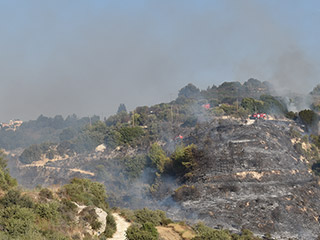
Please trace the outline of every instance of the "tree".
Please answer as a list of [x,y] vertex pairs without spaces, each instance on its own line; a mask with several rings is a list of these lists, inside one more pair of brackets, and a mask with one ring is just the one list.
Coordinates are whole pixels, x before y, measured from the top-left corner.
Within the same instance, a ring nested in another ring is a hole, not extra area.
[[170,160],[165,154],[165,153],[161,147],[157,143],[153,143],[155,144],[152,144],[150,151],[148,155],[149,158],[154,166],[156,167],[160,174],[163,173],[165,165]]
[[69,184],[67,184],[61,189],[59,194],[75,202],[82,204],[88,205],[92,205],[105,209],[109,208],[108,207],[108,203],[107,205],[106,198],[107,198],[105,188],[103,184],[86,179],[75,178],[74,177]]
[[123,112],[127,113],[127,110],[125,104],[121,103],[118,108],[117,113],[118,114]]
[[39,161],[41,159],[42,151],[39,145],[31,145],[31,146],[23,151],[19,158],[19,159],[22,163],[29,164],[33,162],[34,161]]
[[148,222],[146,223],[144,223],[141,227],[138,225],[131,225],[128,229],[126,233],[126,238],[129,240],[157,240],[158,238],[158,233],[156,229],[152,223]]
[[303,110],[298,113],[300,114],[298,114],[302,122],[309,127],[310,127],[315,124],[318,119],[318,118],[317,114],[313,111],[308,109],[304,110]]
[[0,189],[5,190],[10,189],[8,188],[13,187],[17,185],[17,181],[11,177],[7,168],[7,162],[5,158],[5,156],[1,150],[0,152]]
[[181,89],[180,90],[178,96],[181,97],[192,98],[196,98],[200,96],[200,90],[192,84],[190,82],[189,84]]
[[263,112],[264,108],[264,102],[262,101],[256,100],[252,98],[243,98],[241,104],[241,105],[244,109],[248,110],[250,114],[257,112]]
[[176,148],[174,153],[171,155],[172,163],[172,167],[171,171],[172,171],[174,175],[181,176],[184,178],[188,178],[192,176],[192,172],[196,166],[196,155],[195,157],[196,151],[196,145],[192,144],[185,147],[184,145],[180,145]]
[[260,98],[260,100],[264,102],[264,111],[268,113],[271,113],[284,114],[288,112],[287,108],[285,103],[284,103],[280,100],[270,95],[261,95]]

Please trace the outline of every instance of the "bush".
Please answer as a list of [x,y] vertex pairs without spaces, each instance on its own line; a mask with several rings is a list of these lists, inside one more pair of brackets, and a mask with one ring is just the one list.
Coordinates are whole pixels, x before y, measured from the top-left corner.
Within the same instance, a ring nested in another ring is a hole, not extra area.
[[158,233],[156,229],[153,224],[148,222],[149,223],[144,223],[140,228],[139,225],[131,225],[127,230],[126,234],[126,238],[129,240],[158,240]]
[[190,200],[198,198],[200,195],[200,193],[196,187],[192,185],[192,186],[183,185],[175,190],[173,197],[175,201]]
[[298,114],[292,111],[288,112],[285,114],[285,117],[292,120],[296,120],[298,118]]
[[96,212],[94,207],[85,207],[80,213],[81,219],[86,222],[90,224],[90,225],[93,230],[97,230],[101,227],[102,223],[98,221],[98,216]]
[[176,150],[175,151],[171,156],[172,162],[172,166],[168,165],[167,170],[170,173],[174,174],[174,175],[183,177],[185,179],[192,177],[192,172],[196,166],[196,148],[194,144],[188,145],[190,146],[185,147],[182,145],[177,146]]
[[299,112],[299,116],[302,122],[309,127],[311,127],[318,119],[317,115],[314,111],[310,110],[304,110]]
[[268,95],[261,95],[260,98],[264,103],[264,112],[269,113],[284,114],[288,112],[287,107],[286,109],[286,104],[272,96]]
[[51,221],[56,221],[59,215],[58,212],[58,204],[54,203],[40,203],[36,205],[35,212],[42,218],[44,218]]
[[194,228],[194,229],[198,235],[191,240],[230,240],[232,239],[231,234],[227,231],[223,230],[219,230],[213,229],[204,225],[203,223],[198,223]]
[[0,225],[2,229],[1,230],[9,235],[10,235],[10,240],[12,237],[23,236],[27,234],[27,233],[35,230],[35,228],[34,221],[35,217],[31,209],[21,207],[17,205],[13,206],[10,206],[6,208],[2,209],[0,209]]
[[165,212],[158,210],[152,211],[154,210],[150,210],[147,208],[142,208],[144,209],[134,211],[135,219],[136,222],[142,224],[149,222],[156,226],[162,225],[166,225],[169,222],[166,216]]
[[124,144],[126,144],[134,146],[137,144],[137,139],[142,136],[144,132],[142,128],[140,127],[123,127],[119,129],[120,137],[120,141]]
[[40,190],[39,195],[41,198],[48,199],[53,199],[53,195],[52,191],[47,188],[44,188]]
[[116,231],[117,229],[116,223],[114,218],[112,214],[110,213],[109,212],[106,218],[106,228],[103,234],[105,237],[110,238],[111,238]]
[[7,190],[11,188],[16,186],[17,185],[17,181],[13,178],[11,176],[7,168],[7,161],[5,158],[5,156],[1,150],[0,151],[0,189],[5,190]]
[[61,190],[59,194],[75,202],[77,202],[81,204],[89,205],[93,205],[101,208],[106,210],[108,208],[108,204],[106,202],[106,198],[107,198],[105,189],[104,185],[100,183],[94,182],[88,179],[83,179],[75,178],[71,180],[70,184],[66,184]]
[[166,156],[166,155],[162,148],[156,143],[153,143],[149,152],[148,157],[153,165],[158,171],[160,174],[163,173],[165,165],[171,160]]
[[251,98],[243,98],[241,104],[241,105],[244,109],[248,110],[250,114],[257,112],[263,112],[265,110],[264,107],[264,102],[260,100],[258,100]]
[[39,161],[41,159],[42,151],[42,150],[39,145],[31,145],[31,146],[25,149],[20,156],[19,159],[22,163],[29,164],[33,162],[34,161]]
[[125,170],[127,174],[128,177],[132,179],[139,177],[146,166],[147,160],[145,155],[137,155],[133,158],[127,157],[124,159]]
[[21,194],[20,190],[16,189],[10,189],[6,194],[0,201],[1,205],[2,205],[6,208],[12,206],[18,206],[26,208],[32,208],[34,207],[34,203],[33,202],[29,197],[25,195],[21,195]]
[[77,212],[77,206],[71,201],[64,198],[60,202],[60,204],[58,208],[58,211],[63,219],[68,222],[70,222],[74,221],[75,215]]

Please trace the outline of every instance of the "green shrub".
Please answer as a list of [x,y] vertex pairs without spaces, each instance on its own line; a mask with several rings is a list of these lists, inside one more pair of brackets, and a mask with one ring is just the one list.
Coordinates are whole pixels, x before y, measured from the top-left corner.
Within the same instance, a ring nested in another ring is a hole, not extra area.
[[318,119],[317,115],[314,111],[307,109],[308,110],[304,110],[299,112],[299,116],[302,122],[309,127],[311,127]]
[[56,221],[59,215],[58,212],[58,204],[53,202],[54,203],[38,203],[35,208],[35,212],[42,218],[44,218],[51,221]]
[[298,114],[292,111],[290,111],[286,113],[285,116],[287,118],[292,120],[296,120],[298,118]]
[[152,223],[148,222],[146,223],[144,223],[141,227],[138,225],[132,225],[127,229],[126,236],[128,240],[158,240],[158,233],[156,229]]
[[132,179],[139,177],[144,169],[146,165],[147,161],[147,159],[145,155],[137,155],[133,157],[126,157],[124,160],[125,170],[127,174],[128,177]]
[[261,95],[260,98],[260,100],[262,100],[264,104],[263,111],[267,113],[268,113],[284,114],[288,112],[286,105],[283,101],[274,97],[270,95]]
[[258,100],[251,98],[243,98],[241,102],[241,106],[245,109],[249,111],[249,115],[250,114],[257,112],[263,112],[264,110],[264,102],[260,100]]
[[29,164],[33,162],[34,161],[39,161],[41,159],[42,151],[42,150],[39,145],[31,145],[31,146],[25,149],[20,156],[19,159],[22,163]]
[[0,151],[0,189],[5,190],[7,190],[13,187],[17,186],[17,181],[13,178],[11,176],[7,168],[7,161],[5,158],[5,156],[1,150]]
[[53,199],[53,195],[52,191],[47,188],[44,188],[40,190],[39,195],[41,198],[48,199]]
[[192,172],[196,166],[196,148],[194,144],[192,144],[186,147],[182,145],[178,145],[175,151],[171,156],[172,162],[171,161],[172,166],[168,165],[167,170],[170,173],[174,174],[174,175],[183,177],[185,179],[192,177]]
[[102,223],[98,221],[98,216],[96,212],[94,207],[85,207],[80,213],[81,219],[86,222],[90,224],[91,228],[94,230],[98,230],[101,226]]
[[35,227],[34,222],[35,218],[34,214],[31,209],[18,206],[19,205],[13,205],[0,210],[0,225],[2,229],[2,231],[6,233],[10,236],[13,237],[22,236],[26,234],[31,231],[35,231]]
[[153,165],[157,170],[160,174],[163,173],[165,165],[171,160],[166,156],[166,155],[162,148],[156,143],[153,143],[149,152],[148,157]]
[[190,200],[198,198],[200,196],[200,192],[198,190],[194,185],[190,186],[186,185],[182,185],[182,186],[176,189],[173,196],[174,200],[179,201],[186,200],[190,199]]
[[195,237],[191,240],[230,240],[232,239],[231,235],[228,231],[222,230],[216,230],[206,226],[202,223],[198,223],[194,228],[198,236]]
[[75,202],[86,205],[93,205],[99,207],[103,209],[107,209],[108,208],[108,204],[106,202],[106,198],[107,198],[105,189],[104,185],[100,183],[94,182],[88,179],[85,179],[73,178],[70,183],[63,186],[59,194]]
[[34,202],[28,196],[24,195],[22,195],[20,190],[18,189],[10,189],[0,201],[1,205],[5,206],[3,207],[18,206],[26,208],[33,208],[34,206]]
[[114,218],[112,214],[109,212],[106,218],[106,228],[103,234],[105,237],[110,238],[111,238],[116,231],[117,229],[116,223]]
[[150,210],[147,208],[142,208],[144,209],[136,210],[134,211],[135,219],[136,222],[142,224],[149,222],[156,226],[162,225],[166,225],[169,222],[166,216],[165,212],[158,210]]
[[60,202],[58,209],[58,211],[61,216],[65,221],[69,223],[74,221],[75,215],[77,212],[77,206],[71,201],[67,199],[63,198]]
[[120,208],[120,216],[124,217],[127,221],[132,222],[135,220],[135,214],[133,210],[129,209],[122,208],[121,210]]
[[137,139],[142,136],[144,132],[142,128],[137,126],[138,127],[124,127],[120,128],[118,132],[120,133],[120,140],[123,144],[136,145]]

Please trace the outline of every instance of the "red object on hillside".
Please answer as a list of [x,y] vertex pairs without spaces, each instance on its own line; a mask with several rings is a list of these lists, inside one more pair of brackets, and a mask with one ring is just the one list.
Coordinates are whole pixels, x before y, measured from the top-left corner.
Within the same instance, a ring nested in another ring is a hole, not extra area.
[[176,137],[176,141],[177,139],[181,139],[182,141],[183,137],[184,136],[180,135]]
[[205,107],[204,108],[208,110],[208,108],[209,110],[211,106],[209,105],[211,104],[205,104],[201,106]]
[[250,119],[266,119],[267,115],[266,113],[255,113],[251,115]]

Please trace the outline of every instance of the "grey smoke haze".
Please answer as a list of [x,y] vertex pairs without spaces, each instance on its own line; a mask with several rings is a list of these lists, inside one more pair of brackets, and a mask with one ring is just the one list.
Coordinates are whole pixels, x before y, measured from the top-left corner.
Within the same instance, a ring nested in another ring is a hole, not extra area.
[[74,113],[83,116],[95,114],[107,116],[116,112],[119,103],[125,103],[129,110],[139,105],[151,105],[172,99],[182,87],[191,82],[202,88],[227,81],[244,81],[252,77],[277,83],[280,88],[289,87],[292,91],[309,92],[319,80],[319,74],[316,44],[320,34],[315,29],[310,37],[301,34],[306,32],[305,26],[312,22],[316,27],[320,19],[314,16],[299,26],[295,22],[291,12],[308,15],[312,9],[302,9],[299,2],[285,1],[281,3],[270,1],[231,1],[51,1],[29,1],[25,3],[17,1],[4,1],[0,3],[0,29],[1,33],[0,48],[0,77],[1,81],[0,96],[0,121],[6,121],[12,118],[33,119],[42,114],[50,116],[58,114],[68,115]]

